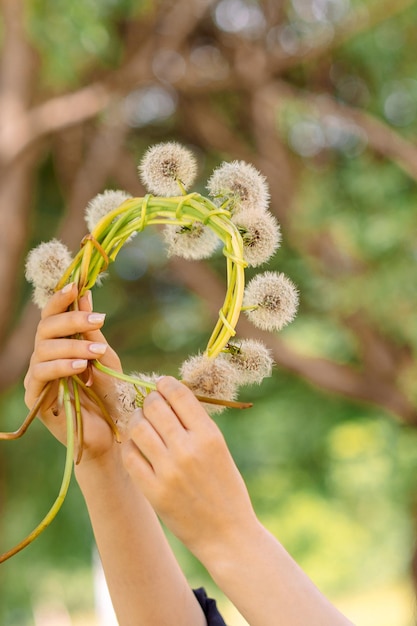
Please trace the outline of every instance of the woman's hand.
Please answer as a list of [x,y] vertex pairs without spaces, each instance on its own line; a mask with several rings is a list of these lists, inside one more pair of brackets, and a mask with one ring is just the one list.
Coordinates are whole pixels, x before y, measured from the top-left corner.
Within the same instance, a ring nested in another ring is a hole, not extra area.
[[[178,624],[198,626],[207,623],[199,605],[178,565],[150,504],[133,484],[122,462],[121,445],[116,444],[112,430],[102,417],[99,409],[86,393],[80,389],[84,435],[84,450],[80,464],[76,466],[76,477],[86,502],[101,560],[106,573],[106,578],[120,625],[147,624]],[[25,382],[27,406],[32,407],[48,382],[52,384],[40,409],[40,416],[52,433],[65,444],[66,429],[64,411],[57,403],[58,379],[76,374],[80,377],[93,375],[92,389],[99,397],[116,421],[118,412],[117,380],[93,368],[89,373],[87,366],[89,360],[99,358],[103,364],[115,370],[120,370],[120,362],[100,331],[105,318],[93,313],[89,295],[79,299],[79,311],[68,311],[68,307],[77,299],[77,287],[73,285],[55,294],[44,308],[36,335],[34,350]],[[82,339],[73,338],[81,333]]]
[[244,482],[233,461],[221,433],[188,388],[174,378],[166,377],[158,381],[158,391],[150,394],[145,401],[142,415],[138,410],[131,424],[130,441],[123,445],[122,457],[129,473],[166,524],[206,567],[218,585],[252,626],[275,626],[279,622],[288,626],[353,626],[318,590],[277,540],[263,527],[254,514]]
[[237,529],[244,534],[246,526],[256,525],[257,521],[243,480],[232,458],[221,432],[189,389],[174,378],[165,376],[157,384],[158,390],[149,394],[145,400],[143,412],[137,411],[131,421],[129,432],[130,440],[123,444],[123,457],[126,468],[159,515],[174,534],[204,563],[214,557],[214,552],[236,535]]
[[[68,307],[76,300],[78,293],[76,285],[72,283],[53,295],[43,310],[35,338],[35,344],[28,371],[25,378],[25,401],[28,407],[32,407],[48,382],[53,382],[39,410],[39,416],[58,440],[65,443],[66,433],[64,410],[58,401],[58,382],[60,378],[76,375],[84,379],[91,374],[93,378],[91,388],[100,398],[115,421],[117,417],[116,395],[111,392],[115,386],[114,379],[92,368],[91,372],[87,372],[89,360],[98,359],[104,364],[116,370],[120,370],[120,362],[117,355],[110,347],[100,330],[106,316],[92,311],[91,295],[87,294],[79,300],[79,311],[68,311]],[[110,427],[104,420],[99,408],[81,388],[80,393],[84,431],[84,450],[82,459],[96,458],[113,446],[114,436]],[[75,338],[77,334],[82,334],[82,339]]]

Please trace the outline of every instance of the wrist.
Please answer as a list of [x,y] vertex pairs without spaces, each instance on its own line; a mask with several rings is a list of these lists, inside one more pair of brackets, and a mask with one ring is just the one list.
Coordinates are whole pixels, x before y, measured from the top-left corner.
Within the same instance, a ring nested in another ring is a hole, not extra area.
[[231,575],[233,571],[240,566],[243,551],[247,551],[251,546],[256,547],[262,539],[267,531],[262,525],[253,512],[244,521],[237,519],[235,524],[230,526],[222,532],[216,533],[216,536],[211,539],[206,539],[199,545],[192,549],[195,555],[206,568],[216,582],[225,576]]
[[77,482],[82,492],[90,487],[95,488],[102,483],[109,486],[112,482],[120,480],[120,477],[126,474],[121,458],[120,448],[120,444],[115,444],[99,456],[82,458],[79,464],[75,465],[74,474]]

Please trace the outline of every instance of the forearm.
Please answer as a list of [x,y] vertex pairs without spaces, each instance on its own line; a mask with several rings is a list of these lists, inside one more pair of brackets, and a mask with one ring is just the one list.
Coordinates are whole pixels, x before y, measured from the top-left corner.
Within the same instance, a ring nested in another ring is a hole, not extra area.
[[154,512],[147,501],[135,487],[122,466],[119,455],[115,453],[110,460],[89,463],[76,469],[76,476],[87,505],[95,537],[115,610],[120,626],[170,626],[175,623],[187,626],[204,626],[206,622],[201,610],[172,552]]
[[274,537],[258,522],[241,532],[237,530],[223,545],[219,543],[214,550],[207,546],[201,551],[201,559],[218,585],[252,626],[275,626],[279,624],[290,626],[352,626],[351,622],[345,617],[325,598],[308,577]]

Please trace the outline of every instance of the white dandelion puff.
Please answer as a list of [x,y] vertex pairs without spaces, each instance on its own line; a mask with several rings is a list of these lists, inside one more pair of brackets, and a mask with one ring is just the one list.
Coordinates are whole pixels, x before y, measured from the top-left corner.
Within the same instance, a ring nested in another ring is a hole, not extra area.
[[[140,380],[141,381],[151,383],[156,385],[156,384],[160,377],[160,374],[155,372],[149,373],[144,373],[135,371],[130,373],[130,377],[131,376]],[[136,390],[140,395],[145,396],[149,394],[151,389],[145,385],[141,385],[139,381],[133,385]]]
[[[117,424],[121,431],[125,431],[135,410],[143,405],[144,398],[150,391],[149,387],[142,385],[138,382],[137,384],[128,381],[120,380],[116,380],[115,386],[115,390],[117,398],[117,405],[119,408],[117,419]],[[129,375],[142,381],[147,382],[156,383],[160,376],[156,373],[148,374],[132,372]]]
[[[225,359],[219,357],[215,358],[211,358],[205,355],[196,355],[188,358],[182,365],[180,371],[181,376],[184,381],[195,394],[207,397],[228,400],[234,400],[237,393],[237,383],[236,372],[233,366]],[[224,410],[224,406],[208,404],[203,405],[209,413],[217,413]]]
[[270,259],[280,245],[281,239],[281,233],[279,225],[275,217],[268,211],[254,211],[246,210],[238,213],[233,219],[242,237],[244,249],[244,258],[249,266],[256,267],[264,263]]
[[249,339],[245,339],[240,342],[229,342],[221,356],[230,362],[239,371],[239,384],[245,385],[248,384],[260,384],[264,378],[271,376],[272,373],[273,361],[270,350],[260,341]]
[[32,294],[32,300],[39,309],[43,309],[49,300],[55,292],[54,288],[45,287],[35,285]]
[[109,213],[124,203],[127,199],[131,198],[131,195],[121,190],[105,190],[104,192],[97,195],[88,203],[85,212],[85,221],[90,232],[92,232],[100,220]]
[[32,283],[34,288],[33,295],[33,300],[39,308],[43,308],[49,299],[53,294],[56,286],[65,271],[72,261],[72,256],[66,245],[56,239],[47,242],[43,242],[29,252],[26,261],[25,272],[25,276],[28,282]]
[[227,205],[226,208],[235,214],[244,209],[258,210],[266,210],[269,200],[269,191],[266,179],[254,166],[243,161],[234,161],[232,162],[223,162],[219,167],[215,169],[208,181],[207,186],[209,194],[217,205],[223,205],[226,201]]
[[264,330],[280,330],[294,319],[297,311],[299,298],[297,289],[290,279],[287,278],[283,273],[271,272],[265,272],[254,277],[247,285],[245,289],[243,301],[243,308],[250,321],[257,327]]
[[190,150],[178,143],[173,141],[154,145],[149,148],[143,157],[138,169],[142,183],[150,193],[161,196],[174,196],[179,195],[185,190],[189,189],[195,179],[197,168],[196,160],[193,154]]
[[117,399],[117,403],[118,411],[116,423],[122,432],[126,430],[133,413],[138,407],[137,398],[138,394],[133,384],[126,381],[117,380],[115,384],[115,392]]
[[168,249],[168,256],[179,256],[191,260],[205,259],[211,256],[218,246],[220,240],[214,232],[209,227],[198,221],[188,225],[168,225],[164,228],[163,233],[164,239]]

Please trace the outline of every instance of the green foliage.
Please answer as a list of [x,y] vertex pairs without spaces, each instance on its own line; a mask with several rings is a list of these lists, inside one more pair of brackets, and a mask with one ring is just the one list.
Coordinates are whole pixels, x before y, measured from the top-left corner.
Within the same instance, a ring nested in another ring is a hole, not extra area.
[[47,87],[55,89],[65,86],[75,86],[96,67],[115,67],[123,51],[123,23],[130,19],[137,19],[144,16],[152,6],[150,0],[74,0],[69,4],[64,0],[33,0],[29,5],[28,28],[33,41],[41,56],[43,67],[43,79]]
[[415,186],[398,168],[388,163],[381,163],[365,154],[358,158],[344,160],[332,172],[332,176],[317,176],[307,170],[294,232],[302,241],[313,228],[318,237],[322,233],[329,237],[342,261],[346,258],[346,266],[340,268],[343,280],[334,281],[334,266],[323,263],[319,280],[315,282],[313,289],[301,289],[306,305],[316,313],[325,311],[332,316],[347,315],[361,308],[384,331],[397,338],[398,342],[409,342],[414,347],[417,330],[416,319],[412,313],[416,308],[417,300],[413,282],[407,279],[410,267],[416,265],[415,240],[417,192]]

